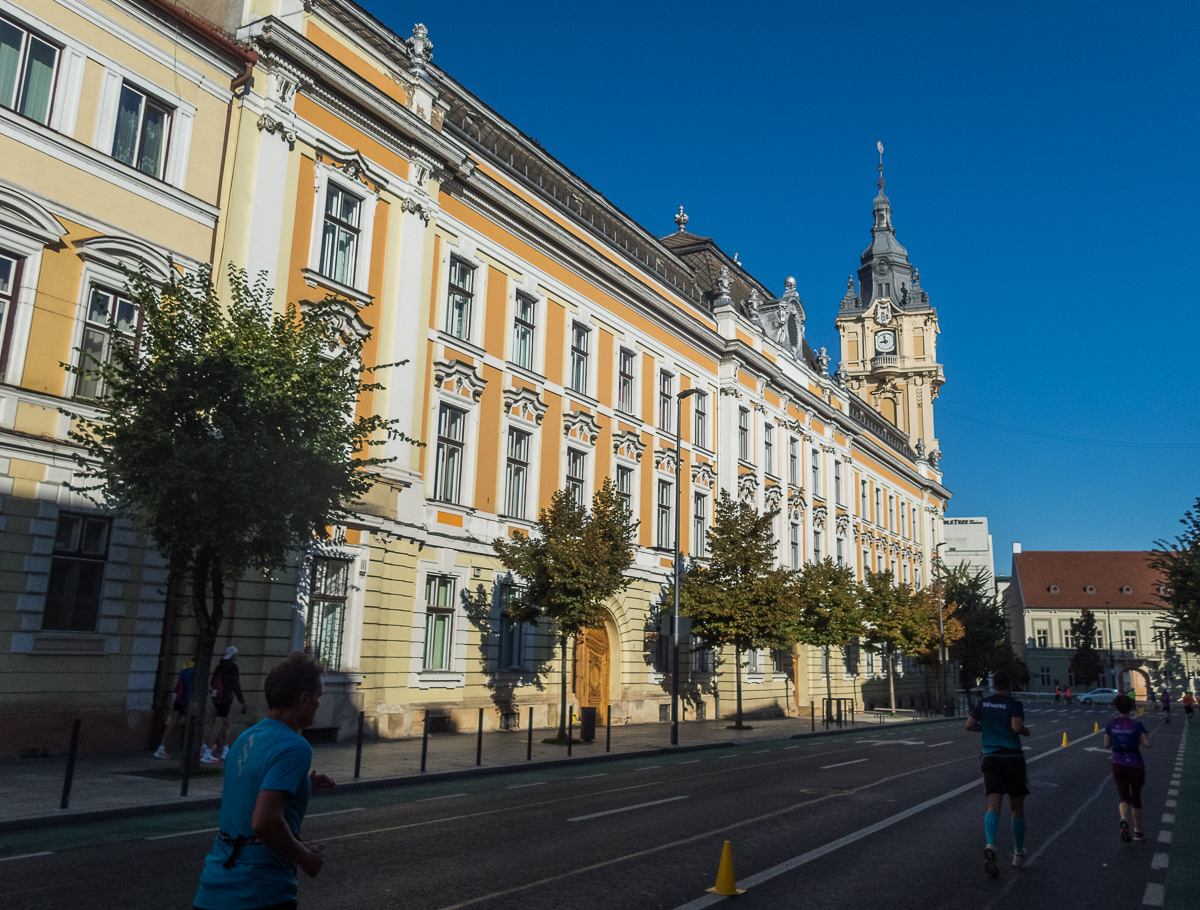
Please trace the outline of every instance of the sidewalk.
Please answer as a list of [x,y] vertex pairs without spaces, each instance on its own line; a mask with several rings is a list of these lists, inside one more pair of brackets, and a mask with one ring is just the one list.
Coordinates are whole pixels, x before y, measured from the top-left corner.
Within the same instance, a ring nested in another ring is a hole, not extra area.
[[[76,763],[68,811],[59,809],[66,766],[66,758],[40,759],[0,762],[0,823],[40,819],[51,825],[63,818],[101,810],[155,811],[166,803],[172,810],[215,805],[221,794],[223,765],[205,766],[190,779],[188,797],[181,797],[177,760],[154,760],[149,752],[138,755],[79,759]],[[745,744],[811,734],[809,718],[772,718],[749,721],[752,730],[728,730],[729,721],[690,721],[680,724],[679,748]],[[541,740],[554,736],[554,729],[533,730],[532,762],[527,761],[528,730],[485,732],[482,738],[481,767],[497,770],[568,758],[566,746],[545,745]],[[393,741],[363,742],[361,777],[363,781],[403,778],[420,779],[422,740],[418,737]],[[425,774],[476,769],[477,734],[433,734],[429,736]],[[670,749],[670,725],[666,723],[614,726],[611,731],[611,753],[615,755]],[[354,779],[355,742],[315,746],[313,767],[341,784]],[[572,759],[594,760],[605,755],[605,728],[599,727],[595,741],[572,746]],[[880,722],[874,718],[843,726],[843,730],[879,730]],[[888,721],[888,726],[914,723],[907,720]],[[818,721],[817,735],[826,732]]]
[[1169,847],[1164,906],[1167,910],[1194,910],[1200,906],[1200,879],[1195,870],[1195,860],[1200,850],[1200,721],[1194,721],[1185,727],[1183,767],[1176,805],[1168,803],[1168,812],[1174,812],[1174,825]]

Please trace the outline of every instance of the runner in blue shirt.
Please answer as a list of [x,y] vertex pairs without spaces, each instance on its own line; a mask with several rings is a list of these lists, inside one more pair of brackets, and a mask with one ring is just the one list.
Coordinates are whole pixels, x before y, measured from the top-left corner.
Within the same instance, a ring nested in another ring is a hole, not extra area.
[[995,878],[999,873],[996,858],[995,843],[1004,795],[1008,794],[1012,815],[1013,865],[1018,868],[1023,867],[1026,857],[1024,846],[1025,831],[1024,800],[1029,792],[1026,777],[1026,765],[1019,737],[1032,735],[1024,722],[1023,704],[1011,696],[1011,683],[1007,673],[1000,671],[993,675],[994,694],[983,698],[971,712],[966,724],[968,731],[982,731],[982,757],[981,768],[984,778],[987,809],[985,816],[985,872]]
[[1112,750],[1111,762],[1112,772],[1119,796],[1120,826],[1120,837],[1126,844],[1131,841],[1128,821],[1131,815],[1135,828],[1131,839],[1143,840],[1141,791],[1145,781],[1145,764],[1140,752],[1140,747],[1151,748],[1151,739],[1144,725],[1130,716],[1135,703],[1126,695],[1117,695],[1113,700],[1113,704],[1120,716],[1109,721],[1105,729],[1104,748]]
[[298,839],[311,791],[334,787],[334,781],[311,770],[312,748],[299,732],[312,724],[323,689],[320,667],[310,656],[297,652],[269,672],[264,687],[269,716],[240,735],[232,746],[226,764],[220,816],[220,830],[202,872],[193,910],[295,910],[297,890],[296,865],[313,878],[322,869],[324,854],[319,846]]

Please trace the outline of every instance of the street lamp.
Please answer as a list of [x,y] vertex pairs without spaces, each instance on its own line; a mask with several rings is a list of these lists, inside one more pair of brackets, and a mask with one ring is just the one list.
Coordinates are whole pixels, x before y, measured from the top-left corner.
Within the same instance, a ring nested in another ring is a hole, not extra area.
[[[945,594],[941,581],[938,581],[936,589],[939,614],[939,685],[944,714],[949,699],[946,686],[944,662],[945,656],[944,622],[943,609]],[[940,548],[945,545],[946,541],[935,543],[933,557],[933,570],[936,574],[938,566],[942,564],[940,553]]]
[[675,497],[674,518],[673,588],[674,602],[672,633],[673,668],[671,714],[671,745],[678,745],[679,683],[679,598],[680,576],[680,531],[681,521],[680,512],[681,492],[680,485],[681,463],[681,420],[683,399],[699,393],[699,389],[694,388],[682,391],[676,395]]

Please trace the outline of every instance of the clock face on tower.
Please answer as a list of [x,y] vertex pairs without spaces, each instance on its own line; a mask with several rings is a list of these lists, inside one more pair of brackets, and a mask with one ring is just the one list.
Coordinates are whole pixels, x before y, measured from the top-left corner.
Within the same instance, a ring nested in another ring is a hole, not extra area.
[[895,352],[896,342],[896,337],[894,332],[890,331],[882,331],[875,334],[875,348],[877,353],[888,354]]

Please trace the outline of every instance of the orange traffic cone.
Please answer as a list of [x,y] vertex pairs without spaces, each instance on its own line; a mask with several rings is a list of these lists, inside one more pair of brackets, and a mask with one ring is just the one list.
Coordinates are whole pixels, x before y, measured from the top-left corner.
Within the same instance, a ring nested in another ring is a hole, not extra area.
[[1068,747],[1068,740],[1067,735],[1064,731],[1062,742],[1062,747]]
[[722,852],[716,883],[713,887],[706,889],[707,892],[723,896],[735,896],[745,893],[743,889],[737,889],[733,866],[731,845],[729,841],[725,841]]
[[1098,722],[1094,722],[1094,733],[1099,733],[1099,727]]

